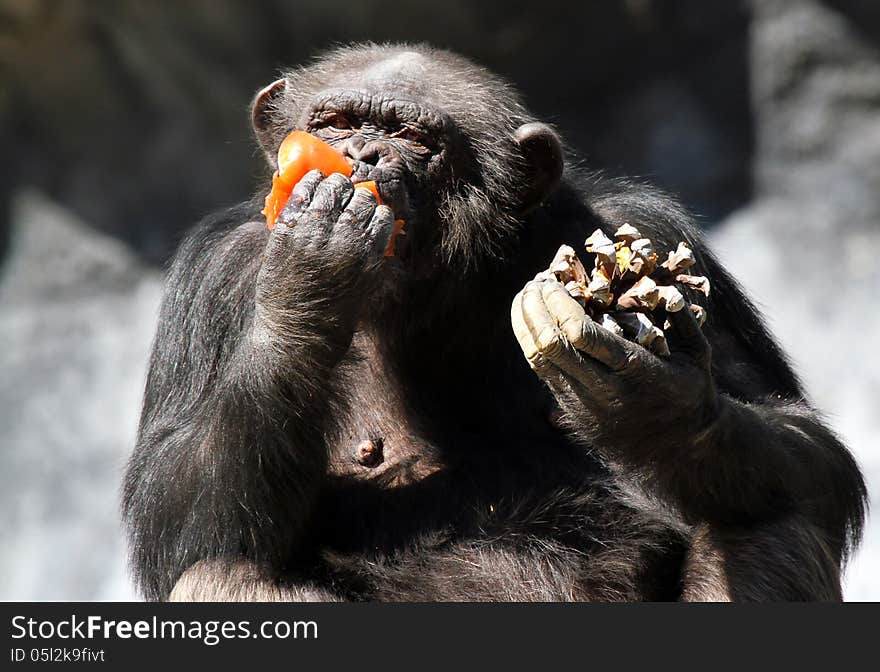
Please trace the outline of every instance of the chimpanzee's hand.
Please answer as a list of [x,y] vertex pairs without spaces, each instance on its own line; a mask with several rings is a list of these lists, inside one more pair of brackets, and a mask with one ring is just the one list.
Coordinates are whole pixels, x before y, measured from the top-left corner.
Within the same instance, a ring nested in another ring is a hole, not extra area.
[[632,451],[644,451],[664,445],[688,446],[718,416],[719,401],[710,372],[710,346],[690,310],[686,308],[667,315],[674,328],[668,333],[672,356],[661,358],[636,343],[628,341],[605,329],[586,315],[584,309],[555,281],[537,280],[528,283],[514,299],[511,312],[513,329],[527,360],[539,376],[549,384],[573,429],[597,447],[624,457]]
[[[394,224],[392,211],[385,205],[377,206],[375,196],[367,189],[356,189],[348,177],[336,173],[324,179],[320,171],[312,170],[297,184],[269,236],[256,286],[257,318],[275,334],[297,332],[299,339],[308,340],[304,330],[317,330],[322,340],[348,343],[360,308],[368,298],[383,261],[383,255],[392,234]],[[331,335],[330,328],[340,333]]]

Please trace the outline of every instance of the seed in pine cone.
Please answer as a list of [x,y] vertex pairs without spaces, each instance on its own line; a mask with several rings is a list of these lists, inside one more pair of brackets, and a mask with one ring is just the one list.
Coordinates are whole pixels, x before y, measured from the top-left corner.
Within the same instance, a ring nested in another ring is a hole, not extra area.
[[583,265],[578,258],[574,249],[566,245],[562,245],[559,249],[550,266],[549,271],[555,275],[564,285],[570,282],[574,282],[586,286],[588,275]]
[[693,276],[686,274],[680,274],[676,276],[675,280],[692,288],[703,293],[708,297],[710,290],[710,284],[708,279],[704,276]]
[[656,282],[649,277],[646,276],[641,278],[635,283],[624,293],[618,298],[617,305],[618,309],[627,310],[645,309],[652,310],[656,308],[660,299],[660,295]]
[[669,252],[667,260],[661,265],[673,273],[679,273],[695,264],[695,259],[692,250],[686,242],[680,242],[676,250]]
[[615,244],[598,228],[585,242],[586,250],[596,255],[595,267],[597,270],[601,269],[606,277],[610,279],[613,275],[617,264],[617,249]]
[[630,256],[627,270],[638,277],[649,275],[656,269],[657,256],[654,252],[652,242],[648,239],[642,238],[634,241],[630,244]]
[[602,268],[597,268],[593,270],[592,279],[587,287],[588,293],[587,298],[596,304],[601,307],[607,307],[611,305],[613,298],[611,283],[611,279]]
[[640,232],[630,224],[626,223],[619,227],[615,233],[615,237],[623,241],[624,245],[631,246],[634,241],[639,239],[642,237]]
[[678,289],[671,285],[663,285],[657,287],[660,299],[660,305],[668,312],[677,312],[682,309],[685,305],[684,297]]

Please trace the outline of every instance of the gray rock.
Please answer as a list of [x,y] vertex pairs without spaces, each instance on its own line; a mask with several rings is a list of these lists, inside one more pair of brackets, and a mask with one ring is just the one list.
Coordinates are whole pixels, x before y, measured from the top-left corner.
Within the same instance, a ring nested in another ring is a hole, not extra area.
[[119,525],[119,489],[123,465],[134,441],[149,345],[158,308],[161,281],[156,272],[141,266],[121,244],[96,234],[37,193],[21,193],[14,203],[10,256],[0,278],[0,535],[0,599],[126,599],[133,595],[124,567],[123,539]]

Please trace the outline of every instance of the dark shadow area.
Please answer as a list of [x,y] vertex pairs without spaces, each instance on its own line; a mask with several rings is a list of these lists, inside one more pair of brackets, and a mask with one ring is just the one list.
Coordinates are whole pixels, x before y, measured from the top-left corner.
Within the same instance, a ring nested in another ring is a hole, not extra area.
[[204,214],[245,198],[266,175],[251,140],[246,110],[252,94],[283,66],[299,64],[332,44],[361,40],[424,41],[461,52],[510,79],[524,93],[528,106],[556,125],[588,166],[619,174],[638,174],[676,193],[709,225],[749,199],[752,143],[746,50],[748,13],[743,3],[643,0],[616,3],[526,2],[522,1],[474,3],[457,0],[434,4],[380,0],[341,5],[309,0],[295,3],[273,0],[253,5],[225,0],[182,3],[93,2],[85,0],[0,3],[0,144],[4,157],[0,196],[26,184],[35,186],[97,228],[127,242],[149,262],[162,263],[178,243],[181,232]]
[[880,4],[874,0],[827,0],[823,3],[847,19],[852,28],[876,48],[880,50]]

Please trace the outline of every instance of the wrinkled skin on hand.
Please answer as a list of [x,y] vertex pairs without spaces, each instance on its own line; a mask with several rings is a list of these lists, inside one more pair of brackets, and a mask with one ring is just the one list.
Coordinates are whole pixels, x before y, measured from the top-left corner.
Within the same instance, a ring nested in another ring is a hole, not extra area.
[[[347,324],[339,325],[338,348],[344,348],[350,340],[357,311],[352,306],[378,283],[382,260],[394,228],[393,214],[388,206],[378,205],[373,193],[365,189],[356,189],[348,177],[336,173],[325,178],[319,170],[313,170],[306,174],[294,189],[269,236],[256,286],[257,326],[267,328],[273,333],[280,329],[289,330],[290,324],[284,318],[303,314],[303,306],[310,307],[309,316],[323,323],[344,316],[350,316]],[[300,326],[301,317],[294,320],[294,326]]]
[[688,308],[667,314],[672,326],[670,337],[671,356],[662,358],[644,348],[613,333],[594,322],[559,283],[551,280],[536,280],[528,283],[514,298],[511,310],[512,325],[519,344],[531,367],[550,387],[570,423],[589,428],[595,441],[610,452],[624,454],[628,451],[644,451],[645,428],[652,428],[663,444],[686,445],[694,440],[695,434],[712,425],[719,413],[719,399],[710,372],[711,348],[692,313]]

